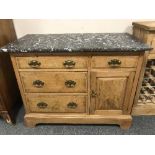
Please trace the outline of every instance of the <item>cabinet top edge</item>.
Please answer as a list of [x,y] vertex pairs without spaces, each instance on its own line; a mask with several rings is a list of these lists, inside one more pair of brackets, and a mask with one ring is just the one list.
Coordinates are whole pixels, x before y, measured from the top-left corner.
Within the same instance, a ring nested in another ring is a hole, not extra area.
[[95,53],[114,52],[133,52],[131,53],[138,52],[142,52],[147,51],[152,49],[151,47],[145,44],[131,35],[126,33],[77,33],[73,33],[71,34],[29,34],[1,48],[0,47],[0,52],[19,53],[52,53],[50,54],[57,53],[77,53],[75,54],[84,53]]

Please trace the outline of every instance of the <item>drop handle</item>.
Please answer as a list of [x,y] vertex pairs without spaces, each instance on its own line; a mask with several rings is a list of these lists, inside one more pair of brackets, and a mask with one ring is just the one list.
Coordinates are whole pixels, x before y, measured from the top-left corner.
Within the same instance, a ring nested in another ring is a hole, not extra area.
[[113,59],[108,62],[109,66],[114,67],[120,67],[121,63],[122,62],[118,59]]
[[32,60],[28,63],[30,67],[35,68],[39,68],[41,66],[41,62],[40,62],[36,60]]
[[67,105],[68,108],[72,109],[76,109],[78,105],[76,104],[78,103],[73,102],[69,102]]
[[44,102],[39,102],[37,105],[38,108],[43,109],[47,108],[48,104]]
[[38,88],[42,88],[44,86],[44,82],[40,80],[37,80],[33,81],[33,86]]
[[70,60],[67,60],[63,62],[64,67],[68,69],[70,69],[74,68],[76,63],[74,61]]
[[68,88],[74,88],[76,86],[76,82],[72,80],[68,80],[65,82],[65,86]]

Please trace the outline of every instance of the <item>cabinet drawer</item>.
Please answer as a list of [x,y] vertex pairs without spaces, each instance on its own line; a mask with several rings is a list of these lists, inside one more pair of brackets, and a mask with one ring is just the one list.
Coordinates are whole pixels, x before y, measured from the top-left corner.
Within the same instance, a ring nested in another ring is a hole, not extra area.
[[25,92],[46,92],[65,93],[69,93],[74,92],[83,93],[87,92],[87,72],[42,72],[36,71],[34,72],[20,72],[20,74],[23,85]]
[[129,68],[133,68],[137,66],[137,64],[139,56],[93,56],[92,59],[92,68],[109,68],[118,67],[118,68],[120,67],[125,68],[123,67]]
[[88,64],[88,57],[82,56],[84,57],[76,56],[54,56],[50,57],[46,56],[41,56],[37,57],[37,56],[35,57],[16,57],[16,60],[19,68],[24,69],[36,68],[45,69],[77,69],[86,69]]
[[87,96],[62,95],[26,95],[27,102],[31,112],[45,112],[62,113],[84,113],[86,112],[86,108]]

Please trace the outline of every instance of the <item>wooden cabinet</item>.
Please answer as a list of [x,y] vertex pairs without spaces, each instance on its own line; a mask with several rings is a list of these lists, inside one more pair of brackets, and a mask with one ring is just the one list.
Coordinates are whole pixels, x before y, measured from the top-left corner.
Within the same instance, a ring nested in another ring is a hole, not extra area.
[[[133,35],[137,38],[151,46],[153,48],[148,55],[145,56],[147,57],[146,61],[144,61],[142,70],[141,71],[141,75],[139,81],[138,88],[136,94],[135,101],[134,99],[134,104],[132,112],[133,115],[155,115],[155,101],[154,103],[155,92],[151,92],[150,89],[154,90],[154,85],[151,81],[155,79],[154,73],[155,59],[155,21],[149,21],[145,22],[134,22],[133,25]],[[147,83],[147,86],[144,86],[146,85],[141,83]],[[151,75],[146,75],[148,73]]]
[[[19,91],[15,76],[14,71],[12,66],[10,57],[8,53],[0,53],[0,115],[6,122],[11,124],[11,123],[15,122],[15,117],[21,103]],[[9,19],[0,19],[0,47],[1,47],[15,40],[16,40],[16,35],[13,24],[13,21]]]
[[25,124],[30,127],[34,127],[36,124],[43,123],[60,123],[83,124],[118,124],[123,128],[129,128],[132,122],[131,111],[134,97],[143,60],[144,60],[144,52],[138,52],[133,55],[130,53],[123,54],[114,52],[104,53],[101,55],[96,56],[92,55],[74,56],[65,55],[61,56],[47,55],[41,55],[37,54],[37,56],[14,54],[11,55],[13,65],[16,75],[18,83],[24,103],[26,112],[25,119]]
[[117,113],[126,114],[129,102],[129,98],[131,94],[132,87],[134,78],[135,76],[135,72],[119,71],[99,71],[97,72],[92,72],[91,75],[91,85],[92,95],[91,99],[92,113],[99,114],[103,114],[107,112],[113,114]]

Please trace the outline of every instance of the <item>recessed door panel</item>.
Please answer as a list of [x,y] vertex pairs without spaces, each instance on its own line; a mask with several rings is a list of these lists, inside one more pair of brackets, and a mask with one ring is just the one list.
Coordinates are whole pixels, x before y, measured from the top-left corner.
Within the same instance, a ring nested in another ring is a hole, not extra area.
[[124,113],[124,112],[128,106],[131,92],[132,92],[132,87],[134,79],[135,73],[135,72],[115,71],[99,71],[95,72],[92,72],[91,75],[91,93],[92,91],[91,98],[91,103],[90,112],[96,114],[106,114],[110,112],[110,114],[114,113],[117,114]]
[[97,87],[96,92],[97,90],[96,106],[96,110],[121,110],[123,106],[124,94],[126,90],[125,91],[127,80],[128,79],[124,77],[124,78],[119,77],[121,78],[117,77],[119,78],[97,78]]

